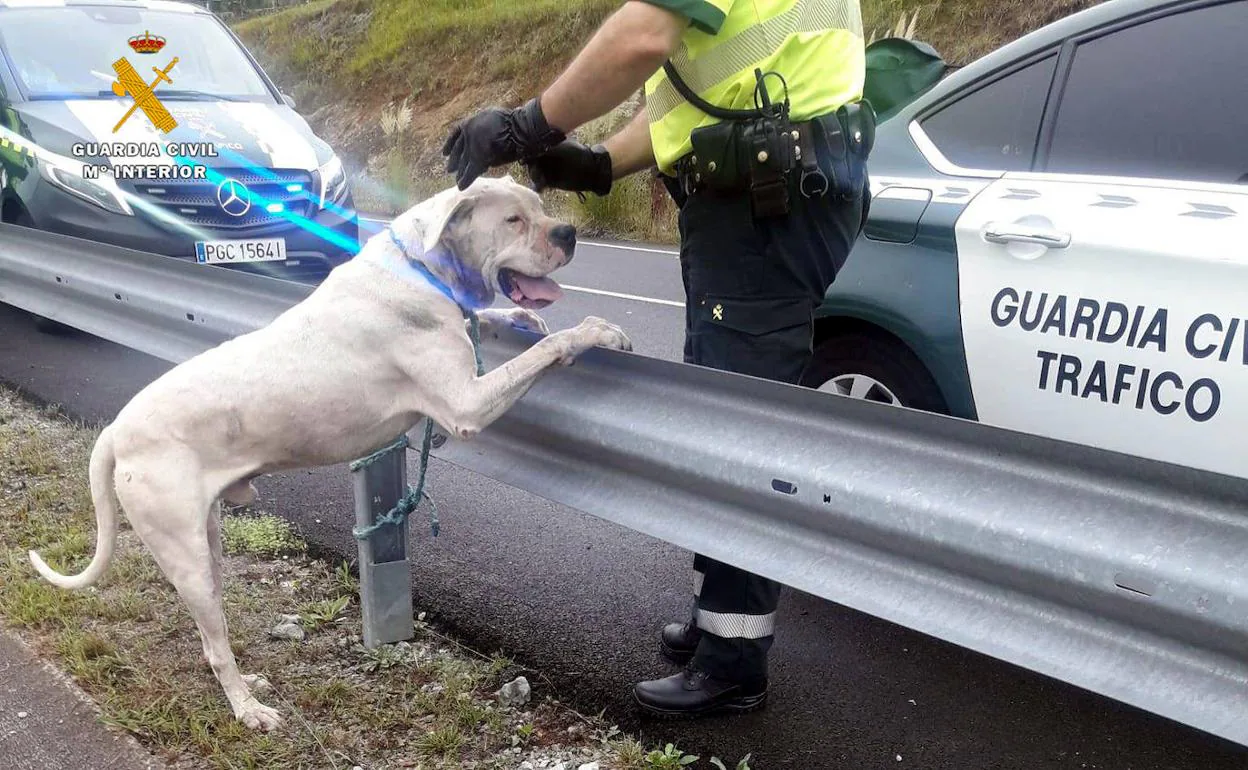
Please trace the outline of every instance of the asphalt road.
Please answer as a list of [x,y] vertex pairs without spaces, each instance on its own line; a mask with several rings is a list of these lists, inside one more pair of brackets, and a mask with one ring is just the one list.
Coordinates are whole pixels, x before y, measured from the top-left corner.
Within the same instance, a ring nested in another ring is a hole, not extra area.
[[[1106,768],[1116,770],[1241,770],[1248,767],[1248,751],[1194,730],[805,594],[785,590],[772,660],[772,700],[758,714],[685,723],[640,720],[630,706],[632,682],[673,672],[657,655],[657,633],[663,622],[688,616],[691,555],[674,547],[434,460],[427,487],[439,504],[442,532],[435,541],[418,514],[412,528],[415,606],[462,640],[486,650],[500,649],[540,673],[537,694],[551,693],[589,713],[602,709],[624,729],[640,729],[646,742],[671,741],[706,758],[716,753],[730,765],[750,751],[754,768],[790,767],[847,770],[886,768],[1029,770],[1044,768]],[[25,315],[0,304],[0,379],[88,421],[108,420],[136,391],[168,368],[167,364],[89,336],[52,337],[38,333]],[[593,313],[623,325],[641,354],[679,360],[683,312],[678,263],[672,254],[586,243],[557,278],[569,289],[564,299],[543,313],[553,329],[566,327]],[[350,487],[344,466],[269,477],[259,483],[262,507],[296,521],[313,546],[354,557]]]
[[131,736],[101,723],[94,705],[68,678],[45,664],[12,632],[0,627],[0,753],[6,767],[27,770],[66,770],[70,768],[125,768],[129,770],[164,770],[165,764],[142,748]]

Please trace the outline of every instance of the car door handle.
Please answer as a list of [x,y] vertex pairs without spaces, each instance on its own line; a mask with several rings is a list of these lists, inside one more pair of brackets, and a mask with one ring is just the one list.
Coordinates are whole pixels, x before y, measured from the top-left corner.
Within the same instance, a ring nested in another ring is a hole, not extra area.
[[1023,243],[1040,245],[1052,248],[1065,248],[1069,246],[1071,239],[1070,234],[1050,229],[1011,224],[997,223],[990,223],[984,228],[983,237],[989,242],[998,244]]

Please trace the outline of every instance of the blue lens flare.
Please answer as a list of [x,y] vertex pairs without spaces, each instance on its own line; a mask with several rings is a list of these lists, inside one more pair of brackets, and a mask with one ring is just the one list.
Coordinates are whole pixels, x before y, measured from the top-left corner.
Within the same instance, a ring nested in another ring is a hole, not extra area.
[[[356,240],[312,220],[287,210],[280,202],[274,201],[249,190],[249,198],[253,203],[264,206],[265,210],[278,215],[293,225],[313,234],[325,241],[356,255],[361,247]],[[269,170],[251,163],[247,159],[224,148],[220,148],[220,154],[233,156],[239,164],[251,172],[266,179],[275,180],[276,176]],[[203,167],[207,178],[218,185],[224,182],[228,177],[185,156],[174,156],[175,161],[182,165]],[[337,207],[345,218],[354,219],[356,214]]]
[[[298,227],[354,255],[359,253],[361,246],[358,241],[321,224],[287,210],[282,202],[270,200],[249,190],[250,200]],[[211,240],[211,236],[193,225],[149,202],[120,188],[109,191],[122,198],[134,209],[141,209],[150,216],[188,233],[199,240]],[[52,153],[0,124],[0,137],[20,151],[28,152],[32,157],[30,164],[35,164],[35,157],[56,167],[66,164],[73,166],[79,165],[71,159]],[[219,154],[230,158],[256,175],[271,181],[278,181],[272,171],[252,163],[244,157],[223,147],[218,147]],[[204,168],[204,177],[219,185],[227,179],[224,175],[188,157],[174,156],[174,161],[183,166]],[[356,212],[328,202],[323,208],[359,225]],[[311,196],[302,184],[285,184],[286,191],[298,194],[319,207],[319,196]]]

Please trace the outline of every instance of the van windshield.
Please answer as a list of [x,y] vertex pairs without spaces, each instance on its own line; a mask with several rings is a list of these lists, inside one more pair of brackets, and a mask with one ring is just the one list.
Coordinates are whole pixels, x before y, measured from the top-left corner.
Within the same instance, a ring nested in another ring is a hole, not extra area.
[[[0,8],[0,49],[31,100],[117,98],[111,87],[118,77],[113,64],[124,57],[148,85],[159,78],[154,69],[167,70],[171,83],[159,81],[153,91],[161,101],[226,100],[249,101],[277,101],[250,61],[219,21],[206,14],[131,7],[104,6]],[[162,38],[165,44],[153,53],[140,53],[129,44],[130,38],[143,38],[153,47],[152,39]]]

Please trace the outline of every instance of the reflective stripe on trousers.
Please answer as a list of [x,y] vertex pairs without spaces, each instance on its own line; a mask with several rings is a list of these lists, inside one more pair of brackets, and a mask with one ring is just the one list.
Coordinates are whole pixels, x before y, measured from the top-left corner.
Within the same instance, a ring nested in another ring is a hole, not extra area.
[[720,613],[698,608],[696,614],[698,628],[704,631],[725,639],[762,639],[774,635],[775,625],[775,612],[762,615],[752,615],[740,613]]

